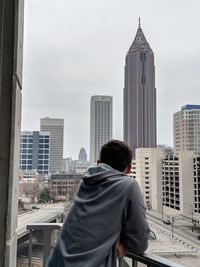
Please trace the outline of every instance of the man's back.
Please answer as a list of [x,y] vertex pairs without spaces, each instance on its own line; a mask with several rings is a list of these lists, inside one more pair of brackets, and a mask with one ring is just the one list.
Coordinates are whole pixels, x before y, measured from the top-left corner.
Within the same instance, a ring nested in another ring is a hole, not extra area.
[[137,253],[141,253],[146,249],[149,230],[148,225],[146,221],[144,205],[138,185],[132,178],[126,176],[122,173],[113,169],[109,166],[105,164],[101,164],[95,167],[89,168],[82,180],[75,194],[74,202],[70,210],[62,229],[60,237],[56,247],[50,260],[48,266],[91,267],[116,267],[116,242],[120,239],[127,249],[134,251]]

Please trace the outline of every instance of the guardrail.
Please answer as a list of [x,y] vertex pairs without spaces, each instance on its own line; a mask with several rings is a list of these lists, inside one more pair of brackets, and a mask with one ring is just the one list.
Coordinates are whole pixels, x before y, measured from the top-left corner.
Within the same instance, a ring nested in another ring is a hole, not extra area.
[[[119,259],[119,267],[138,267],[140,262],[141,263],[144,264],[141,266],[152,267],[185,267],[182,265],[178,264],[166,259],[155,255],[150,253],[145,253],[141,255],[139,255],[132,253],[127,253],[125,258],[123,258]],[[126,260],[126,256],[128,258],[130,263],[129,264]]]
[[33,231],[42,231],[43,233],[43,241],[42,239],[43,247],[43,266],[45,266],[45,264],[50,253],[51,249],[51,238],[52,232],[56,230],[60,230],[62,226],[62,223],[33,223],[27,225],[27,230],[29,230],[29,248],[28,263],[28,267],[31,267],[32,263],[32,245]]
[[[143,266],[150,267],[184,267],[184,266],[173,262],[161,257],[155,255],[150,253],[144,253],[143,255],[139,255],[132,253],[128,252],[125,258],[120,258],[119,261],[119,267],[137,267],[139,263],[143,263]],[[31,267],[32,261],[32,242],[33,232],[36,231],[42,231],[43,233],[43,266],[45,266],[45,264],[50,253],[51,249],[51,236],[52,232],[56,230],[60,230],[62,226],[62,223],[33,223],[27,225],[27,229],[29,230],[29,252],[28,267]],[[127,262],[126,258],[128,258],[131,263]]]

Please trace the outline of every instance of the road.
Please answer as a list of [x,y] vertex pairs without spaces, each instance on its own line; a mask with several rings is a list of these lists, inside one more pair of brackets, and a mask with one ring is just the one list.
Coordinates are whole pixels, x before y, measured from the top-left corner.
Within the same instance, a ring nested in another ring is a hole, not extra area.
[[[175,223],[173,227],[174,237],[180,239],[181,239],[197,249],[199,253],[200,251],[200,242],[197,238],[196,236],[198,235],[197,233],[192,235],[191,233],[186,232],[177,225]],[[171,225],[167,225],[163,224],[163,223],[160,218],[157,217],[149,213],[147,215],[149,221],[151,221],[157,224],[163,228],[170,233],[172,233],[172,227]]]
[[18,223],[17,232],[18,238],[19,238],[24,235],[27,231],[26,228],[27,224],[32,223],[45,223],[49,222],[55,218],[59,215],[63,213],[64,208],[64,204],[63,202],[61,203],[52,204],[34,205],[41,208],[37,209],[35,209],[31,211],[18,215]]

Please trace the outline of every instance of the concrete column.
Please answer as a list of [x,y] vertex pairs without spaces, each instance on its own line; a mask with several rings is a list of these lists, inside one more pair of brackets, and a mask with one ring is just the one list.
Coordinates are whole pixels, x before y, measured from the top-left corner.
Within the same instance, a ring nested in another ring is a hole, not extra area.
[[18,188],[19,166],[19,151],[21,124],[21,100],[22,78],[22,62],[23,40],[23,22],[24,4],[23,0],[1,0],[0,3],[0,219],[0,266],[5,267],[16,267],[17,236],[16,231],[17,226],[18,206]]

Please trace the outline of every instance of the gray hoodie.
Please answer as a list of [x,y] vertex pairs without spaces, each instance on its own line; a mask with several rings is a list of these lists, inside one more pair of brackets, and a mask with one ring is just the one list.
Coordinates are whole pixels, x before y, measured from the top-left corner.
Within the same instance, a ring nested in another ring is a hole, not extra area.
[[97,166],[89,168],[83,177],[75,194],[74,202],[63,225],[58,242],[47,264],[48,267],[116,267],[116,242],[120,239],[128,251],[132,251],[139,254],[143,253],[147,248],[149,229],[146,217],[144,204],[140,189],[137,183],[133,178],[129,177],[105,164],[100,164]]

